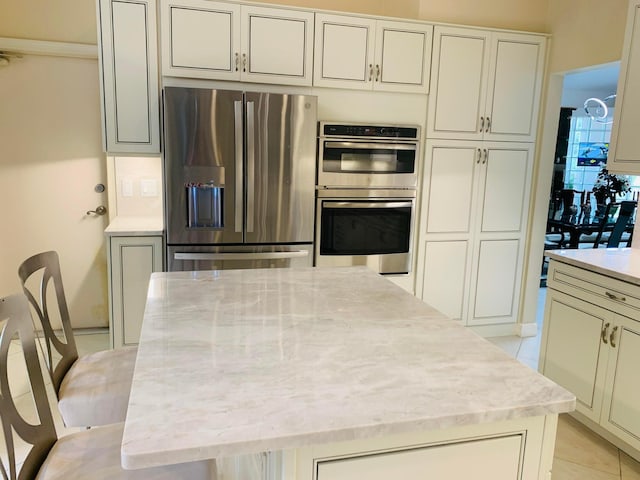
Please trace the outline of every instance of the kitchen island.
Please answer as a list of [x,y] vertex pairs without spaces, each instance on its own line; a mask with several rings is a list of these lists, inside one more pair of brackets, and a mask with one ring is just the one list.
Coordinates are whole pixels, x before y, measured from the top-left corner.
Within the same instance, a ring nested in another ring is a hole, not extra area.
[[225,478],[331,479],[354,478],[411,478],[417,471],[432,472],[435,478],[514,479],[546,479],[551,469],[557,414],[573,410],[576,397],[384,278],[362,267],[152,273],[122,445],[123,467],[137,468],[217,457]]

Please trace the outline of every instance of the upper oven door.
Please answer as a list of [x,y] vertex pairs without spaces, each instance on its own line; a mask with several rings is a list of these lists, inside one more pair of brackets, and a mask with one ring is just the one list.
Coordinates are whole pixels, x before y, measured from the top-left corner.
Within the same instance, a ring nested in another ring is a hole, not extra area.
[[320,137],[319,142],[318,173],[318,185],[328,187],[373,188],[381,187],[392,188],[404,187],[415,188],[417,184],[417,177],[418,141],[395,141],[391,140],[379,141],[364,139],[330,139]]

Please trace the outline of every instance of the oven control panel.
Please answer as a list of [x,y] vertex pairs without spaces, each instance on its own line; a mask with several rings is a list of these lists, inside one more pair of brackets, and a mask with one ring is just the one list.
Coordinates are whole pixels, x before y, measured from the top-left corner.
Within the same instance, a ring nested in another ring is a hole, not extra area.
[[364,137],[373,138],[395,138],[413,140],[419,139],[419,126],[381,125],[340,124],[337,123],[320,122],[320,135],[326,137],[356,137],[360,138]]

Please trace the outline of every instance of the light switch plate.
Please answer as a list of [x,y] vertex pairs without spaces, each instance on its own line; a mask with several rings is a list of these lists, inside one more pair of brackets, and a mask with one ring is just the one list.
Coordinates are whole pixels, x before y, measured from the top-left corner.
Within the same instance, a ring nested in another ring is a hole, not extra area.
[[154,179],[142,179],[140,184],[141,188],[141,196],[146,197],[153,197],[158,195],[157,181]]

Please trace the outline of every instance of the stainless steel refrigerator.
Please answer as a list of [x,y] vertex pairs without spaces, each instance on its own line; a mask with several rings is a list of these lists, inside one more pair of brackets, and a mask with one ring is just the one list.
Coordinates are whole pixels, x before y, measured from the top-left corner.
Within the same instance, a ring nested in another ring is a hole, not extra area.
[[176,87],[164,87],[164,167],[166,191],[167,267],[169,271],[242,268],[261,268],[312,265],[312,245],[314,234],[314,207],[317,100],[315,96],[264,93]]

